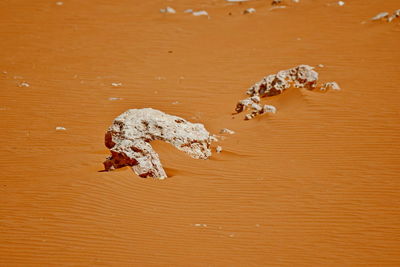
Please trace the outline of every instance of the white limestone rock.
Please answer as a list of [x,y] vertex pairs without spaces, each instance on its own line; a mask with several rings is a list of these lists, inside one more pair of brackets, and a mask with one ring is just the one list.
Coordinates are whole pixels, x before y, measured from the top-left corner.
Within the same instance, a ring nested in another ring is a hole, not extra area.
[[328,82],[324,84],[323,84],[320,89],[321,91],[325,91],[330,89],[331,90],[341,90],[340,86],[335,82]]
[[171,7],[167,6],[166,8],[162,9],[160,9],[160,13],[165,13],[174,14],[176,13],[175,9],[174,9]]
[[370,19],[374,21],[376,20],[380,20],[384,18],[386,18],[390,15],[389,14],[388,12],[383,12],[379,13],[375,16],[372,18]]
[[236,133],[234,131],[227,128],[224,128],[220,130],[220,134],[230,134],[231,135]]
[[277,74],[272,74],[265,77],[247,90],[247,94],[251,96],[257,95],[261,97],[272,96],[277,95],[281,93],[293,85],[297,88],[301,88],[314,89],[316,86],[318,78],[318,74],[313,67],[306,65],[300,65],[291,69],[279,71]]
[[175,116],[151,108],[131,109],[118,116],[105,134],[105,146],[110,149],[111,156],[103,163],[107,171],[126,166],[131,166],[134,172],[142,178],[151,177],[163,179],[168,177],[162,166],[158,155],[153,149],[150,142],[154,140],[161,140],[171,144],[180,150],[185,152],[193,158],[200,159],[206,159],[211,156],[211,151],[210,146],[212,139],[209,133],[205,128],[203,124],[189,122],[182,118]]
[[246,8],[248,9],[244,10],[243,14],[251,14],[256,12],[256,9],[254,8]]
[[194,16],[208,16],[208,12],[204,10],[199,10],[201,11],[193,11],[192,14]]
[[[300,88],[304,88],[311,90],[317,88],[318,76],[320,75],[315,71],[313,67],[306,65],[300,65],[290,69],[280,71],[276,74],[272,74],[265,77],[247,90],[247,94],[251,97],[239,101],[236,106],[235,110],[238,114],[248,109],[252,112],[245,116],[245,120],[249,120],[259,115],[267,113],[276,113],[276,107],[269,105],[262,106],[260,102],[260,98],[273,96],[280,94],[287,89],[291,87]],[[322,85],[321,90],[331,89],[334,90],[340,90],[340,88],[336,82],[329,82]]]
[[395,10],[390,16],[388,12],[383,12],[379,13],[375,16],[370,19],[373,21],[377,21],[381,20],[386,19],[387,22],[391,22],[395,19],[399,17],[400,17],[400,9],[397,10]]

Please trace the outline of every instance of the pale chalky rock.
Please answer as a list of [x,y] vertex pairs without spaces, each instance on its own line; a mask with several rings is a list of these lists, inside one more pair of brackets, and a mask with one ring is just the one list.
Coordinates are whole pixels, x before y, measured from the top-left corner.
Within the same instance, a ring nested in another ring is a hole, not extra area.
[[335,82],[328,82],[324,84],[323,84],[320,89],[322,91],[329,90],[327,89],[336,90],[341,90],[340,86]]
[[392,15],[387,18],[387,21],[390,22],[394,19],[400,17],[400,9],[399,9],[395,11]]
[[165,13],[174,14],[177,12],[171,7],[167,7],[163,9],[160,9],[160,13]]
[[[276,107],[269,105],[262,106],[260,102],[260,98],[273,96],[280,94],[287,89],[291,87],[300,88],[304,88],[311,90],[317,88],[318,74],[313,67],[306,65],[299,65],[299,66],[286,70],[279,71],[277,74],[272,74],[265,77],[247,90],[247,94],[251,97],[239,101],[236,106],[235,111],[238,113],[248,110],[252,111],[245,116],[245,120],[249,120],[259,115],[267,113],[276,113]],[[341,90],[337,83],[333,82],[329,82],[324,84],[321,88],[321,90],[331,89],[336,90]]]
[[390,15],[389,14],[388,12],[383,12],[379,13],[375,16],[372,18],[370,19],[373,20],[379,20],[385,18],[386,18]]
[[253,8],[249,8],[245,10],[244,10],[243,14],[249,14],[257,12],[255,11],[257,10]]
[[396,10],[395,10],[392,15],[388,15],[390,14],[387,12],[383,12],[379,13],[370,20],[376,21],[384,19],[386,19],[387,22],[390,22],[399,17],[400,17],[400,9]]
[[224,128],[220,130],[220,134],[231,134],[231,135],[236,133],[232,130],[225,128]]
[[131,109],[118,116],[105,134],[105,146],[110,149],[111,155],[104,163],[105,169],[107,171],[126,166],[131,166],[134,172],[141,177],[151,177],[163,179],[168,177],[162,166],[158,155],[153,149],[150,142],[154,140],[160,140],[171,144],[180,150],[186,152],[190,156],[197,159],[206,159],[211,156],[210,144],[212,139],[203,124],[189,122],[182,118],[164,113],[158,110],[147,108],[142,109]]
[[273,96],[281,93],[293,85],[297,88],[306,88],[311,90],[315,88],[318,80],[318,74],[313,67],[306,65],[300,65],[291,69],[279,71],[277,74],[272,74],[265,77],[247,90],[247,94],[251,96],[259,95],[260,97]]
[[192,14],[194,16],[208,16],[208,12],[204,10],[199,10],[201,11],[193,11]]

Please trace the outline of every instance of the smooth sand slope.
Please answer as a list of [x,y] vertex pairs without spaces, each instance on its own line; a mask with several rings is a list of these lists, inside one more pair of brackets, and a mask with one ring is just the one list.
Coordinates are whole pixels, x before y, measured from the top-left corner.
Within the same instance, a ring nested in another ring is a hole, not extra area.
[[[2,147],[0,153],[0,266],[320,266],[400,266],[400,108],[400,18],[389,23],[367,21],[377,13],[400,8],[399,1],[348,0],[343,7],[333,1],[303,0],[284,9],[269,11],[271,1],[259,1],[230,5],[221,0],[201,0],[147,1],[65,0],[62,6],[53,1],[2,0],[0,4],[0,114]],[[163,181],[139,178],[128,167],[112,172],[101,172],[108,151],[104,145],[104,133],[115,117],[128,109],[150,107],[203,124],[214,134],[224,127],[237,132],[219,143],[225,150],[206,161],[193,159],[165,143],[155,141],[154,145],[170,178]],[[318,69],[321,81],[337,81],[344,90],[324,93],[293,89],[263,102],[277,107],[279,112],[244,121],[243,113],[231,118],[237,101],[244,98],[246,89],[264,76],[300,64],[325,65]],[[187,8],[208,11],[210,19],[182,13]],[[158,9],[172,6],[178,14],[161,14]],[[253,6],[257,13],[242,15],[243,10]],[[111,83],[123,83],[117,88]],[[67,129],[55,131],[58,126]]]

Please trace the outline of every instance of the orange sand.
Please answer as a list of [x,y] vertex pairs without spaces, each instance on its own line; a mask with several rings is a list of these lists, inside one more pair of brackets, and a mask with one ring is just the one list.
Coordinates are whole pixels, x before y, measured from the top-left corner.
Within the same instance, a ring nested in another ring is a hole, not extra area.
[[[0,154],[0,266],[323,266],[400,266],[400,90],[400,20],[373,23],[367,20],[381,11],[392,12],[400,7],[398,1],[348,0],[342,8],[327,0],[303,0],[285,9],[269,11],[270,1],[255,1],[231,5],[222,0],[122,1],[96,0],[89,1],[67,0],[59,7],[55,1],[2,0],[0,4],[0,111],[2,148]],[[129,108],[151,107],[204,124],[213,134],[226,127],[238,132],[220,143],[224,151],[205,161],[193,159],[164,143],[154,144],[171,179],[162,181],[138,178],[128,167],[112,172],[99,172],[108,153],[103,143],[104,133],[115,117]],[[278,114],[262,116],[251,121],[242,121],[244,114],[231,118],[236,101],[245,97],[246,89],[264,76],[299,64],[326,65],[319,71],[321,81],[337,81],[343,91],[322,93],[294,89],[263,102],[277,106]],[[208,10],[211,19],[181,13],[187,8]],[[175,8],[178,14],[160,14],[159,9],[168,6]],[[243,10],[250,7],[257,8],[256,14],[242,15]],[[122,87],[112,87],[111,82],[122,82]],[[55,131],[56,126],[66,127],[67,131]],[[24,80],[30,87],[18,87]],[[112,96],[123,100],[108,101]]]

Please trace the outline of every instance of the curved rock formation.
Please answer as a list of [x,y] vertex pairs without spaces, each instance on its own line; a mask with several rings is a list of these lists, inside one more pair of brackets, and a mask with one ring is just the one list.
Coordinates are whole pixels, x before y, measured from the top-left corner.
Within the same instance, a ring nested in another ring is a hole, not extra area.
[[[235,110],[238,114],[248,109],[252,112],[246,115],[244,119],[248,120],[260,115],[267,113],[276,113],[276,107],[269,105],[262,106],[260,102],[260,98],[272,96],[280,94],[285,90],[293,86],[297,88],[305,88],[311,90],[315,89],[317,86],[318,78],[318,74],[313,67],[306,65],[299,65],[299,66],[286,70],[279,71],[277,74],[272,74],[265,77],[247,90],[247,93],[250,97],[239,101],[236,106]],[[336,82],[330,82],[322,86],[323,90],[329,89],[340,90],[340,88]]]
[[166,113],[150,108],[143,109],[131,109],[118,116],[105,134],[105,146],[110,149],[111,155],[104,163],[105,169],[107,171],[126,166],[131,166],[135,173],[141,177],[151,177],[163,179],[167,177],[166,173],[162,166],[158,155],[149,143],[154,140],[161,140],[171,144],[180,150],[185,152],[195,159],[207,159],[211,154],[210,146],[212,138],[202,123],[191,123],[179,117],[166,114]]

